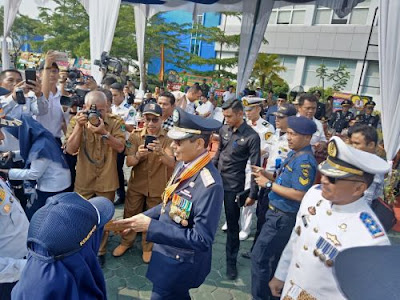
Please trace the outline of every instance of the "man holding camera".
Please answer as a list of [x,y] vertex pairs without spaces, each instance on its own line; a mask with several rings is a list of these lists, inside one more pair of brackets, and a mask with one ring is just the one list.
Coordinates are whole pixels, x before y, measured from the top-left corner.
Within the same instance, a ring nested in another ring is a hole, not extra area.
[[[72,155],[77,153],[75,191],[87,199],[97,196],[103,196],[113,202],[115,195],[115,191],[118,187],[117,160],[117,153],[121,153],[125,147],[125,136],[121,129],[121,121],[117,116],[107,113],[107,102],[105,94],[99,91],[92,91],[87,94],[85,98],[85,109],[77,113],[75,117],[71,119],[66,136],[66,152]],[[104,264],[106,248],[107,232],[105,232],[101,246],[99,251],[100,263]]]
[[[133,167],[128,186],[127,198],[125,203],[124,212],[124,218],[128,218],[136,215],[156,206],[162,202],[161,196],[175,165],[175,160],[170,146],[172,142],[167,136],[162,126],[162,109],[158,104],[150,103],[144,107],[143,114],[145,123],[145,127],[131,134],[127,143],[127,165]],[[132,231],[130,233],[122,237],[121,244],[112,252],[115,257],[122,256],[132,245],[136,237],[136,232]],[[152,243],[146,242],[146,235],[144,232],[142,236],[143,262],[148,263],[151,257]]]
[[60,101],[61,97],[61,93],[57,86],[58,81],[59,77],[59,69],[56,61],[58,57],[56,52],[50,51],[46,54],[45,61],[41,63],[39,68],[42,81],[42,89],[44,97],[47,99],[48,110],[45,114],[38,116],[37,120],[48,130],[52,133],[61,146],[61,137],[63,133],[62,129],[64,124],[64,115],[62,107]]
[[[0,97],[0,102],[4,111],[9,117],[20,118],[22,114],[38,115],[47,113],[47,103],[43,96],[40,83],[37,81],[27,80],[23,81],[21,73],[18,70],[12,69],[1,71],[0,76],[0,86],[11,92],[8,94]],[[24,96],[31,91],[34,93],[35,97],[28,96]]]

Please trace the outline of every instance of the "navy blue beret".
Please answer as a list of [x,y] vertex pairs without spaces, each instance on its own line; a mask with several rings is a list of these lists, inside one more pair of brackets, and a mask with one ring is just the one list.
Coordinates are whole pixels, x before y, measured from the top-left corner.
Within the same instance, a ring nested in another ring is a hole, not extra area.
[[314,121],[302,116],[291,116],[289,117],[288,118],[288,127],[295,131],[297,133],[304,135],[312,135],[317,131],[317,127]]

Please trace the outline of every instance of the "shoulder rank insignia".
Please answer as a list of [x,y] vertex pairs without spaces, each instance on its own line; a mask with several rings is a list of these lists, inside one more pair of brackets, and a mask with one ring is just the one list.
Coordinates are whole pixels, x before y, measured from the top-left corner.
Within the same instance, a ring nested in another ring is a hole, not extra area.
[[299,183],[304,186],[308,184],[309,184],[309,178],[303,179],[305,178],[299,177]]
[[215,183],[215,181],[209,170],[206,168],[205,168],[201,171],[200,176],[201,174],[201,178],[205,187],[207,187]]
[[124,107],[129,108],[130,108],[130,104],[126,103],[125,102]]
[[0,206],[6,198],[6,193],[4,189],[2,188],[0,188]]
[[261,125],[267,126],[269,124],[267,123],[269,122],[265,121],[261,123],[263,124]]
[[381,227],[380,226],[373,218],[369,213],[365,212],[361,212],[360,214],[360,218],[362,222],[365,226],[373,238],[384,236],[385,234]]
[[265,140],[267,140],[272,136],[272,132],[267,132],[267,134],[266,132],[264,136]]
[[303,168],[311,168],[311,165],[309,164],[301,164],[300,167]]

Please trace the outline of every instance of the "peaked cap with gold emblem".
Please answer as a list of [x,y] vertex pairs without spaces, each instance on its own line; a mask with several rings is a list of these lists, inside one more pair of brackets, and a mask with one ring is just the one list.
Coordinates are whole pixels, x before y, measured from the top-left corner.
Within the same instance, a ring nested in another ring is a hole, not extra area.
[[319,165],[319,170],[323,175],[336,178],[343,178],[353,176],[362,176],[366,173],[373,174],[384,174],[390,171],[390,165],[384,160],[374,154],[359,150],[348,145],[341,139],[335,136],[331,138],[330,142],[328,144],[328,158]]
[[244,97],[241,99],[244,107],[244,109],[248,111],[253,109],[253,108],[261,105],[263,101],[267,100],[265,98],[261,98],[257,97],[247,96],[248,97]]

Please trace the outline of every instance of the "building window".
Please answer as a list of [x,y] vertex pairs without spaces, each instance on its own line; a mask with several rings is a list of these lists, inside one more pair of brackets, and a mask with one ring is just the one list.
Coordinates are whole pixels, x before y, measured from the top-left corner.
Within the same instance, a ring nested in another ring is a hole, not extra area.
[[[198,31],[196,30],[193,34],[192,32],[190,47],[190,52],[199,56],[200,56],[201,52],[201,41],[198,39],[199,35]],[[195,20],[192,26],[193,28],[197,28],[197,24],[202,25],[204,25],[204,14],[201,14],[197,15]]]
[[281,72],[280,71],[279,76],[283,79],[289,84],[291,84],[292,83],[294,79],[295,69],[296,69],[297,57],[293,56],[282,56],[284,55],[280,56],[281,64],[282,65],[286,67],[286,71]]
[[314,20],[314,24],[317,25],[336,24],[340,25],[347,24],[351,24],[366,25],[366,23],[368,16],[371,0],[366,0],[360,3],[355,7],[353,9],[351,13],[343,18],[339,18],[333,10],[329,8],[322,6],[317,6]]
[[379,68],[379,63],[376,61],[369,61],[367,71],[365,76],[363,85],[361,90],[361,94],[364,95],[379,95],[380,93],[380,89]]
[[306,5],[292,5],[283,7],[280,8],[276,8],[272,10],[269,21],[269,24],[304,24],[306,8]]
[[[356,67],[357,61],[353,60],[334,59],[322,58],[310,57],[306,59],[306,64],[304,69],[303,80],[302,84],[307,88],[318,86],[322,86],[322,81],[317,75],[316,71],[319,67],[322,64],[326,65],[328,74],[341,65],[345,65],[348,72],[350,72],[350,78],[347,83],[347,85],[343,88],[343,92],[351,92],[354,80],[354,75]],[[332,86],[334,82],[325,79],[325,88]]]

